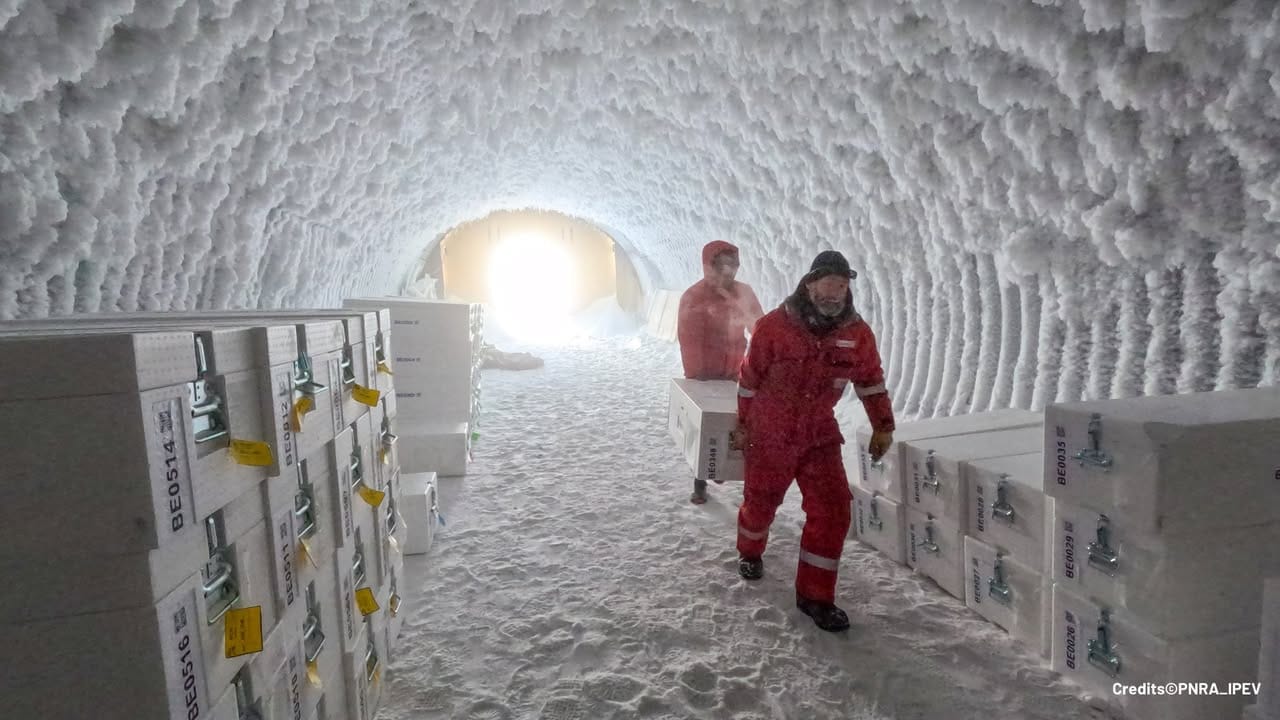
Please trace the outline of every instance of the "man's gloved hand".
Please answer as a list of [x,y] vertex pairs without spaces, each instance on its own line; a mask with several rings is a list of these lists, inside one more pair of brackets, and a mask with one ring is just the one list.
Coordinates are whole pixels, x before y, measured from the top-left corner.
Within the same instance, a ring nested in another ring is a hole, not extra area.
[[874,431],[868,445],[868,452],[873,462],[879,460],[888,450],[892,443],[892,432],[888,431]]
[[745,450],[749,442],[747,430],[744,423],[739,422],[736,428],[730,432],[730,445],[731,449],[739,451]]

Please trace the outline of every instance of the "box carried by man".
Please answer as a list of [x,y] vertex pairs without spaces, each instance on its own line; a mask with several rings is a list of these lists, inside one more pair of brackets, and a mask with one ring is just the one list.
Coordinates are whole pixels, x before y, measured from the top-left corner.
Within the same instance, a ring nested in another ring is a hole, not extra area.
[[730,448],[730,434],[737,425],[737,383],[729,380],[697,380],[678,378],[671,380],[668,418],[668,425],[671,435],[681,449],[694,476],[695,496],[705,497],[706,482],[741,482],[743,478],[743,452]]

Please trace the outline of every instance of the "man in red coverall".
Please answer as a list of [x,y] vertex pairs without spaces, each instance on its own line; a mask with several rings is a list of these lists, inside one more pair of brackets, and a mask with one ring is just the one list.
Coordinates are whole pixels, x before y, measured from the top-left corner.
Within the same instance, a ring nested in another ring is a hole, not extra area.
[[764,552],[771,523],[794,478],[801,489],[805,518],[796,581],[797,607],[812,618],[821,629],[834,632],[849,628],[848,615],[833,603],[838,567],[849,525],[851,496],[839,446],[844,442],[833,409],[851,382],[874,428],[868,451],[877,460],[890,446],[895,423],[873,332],[853,307],[849,283],[856,275],[839,251],[820,252],[794,293],[779,307],[758,320],[739,378],[739,425],[732,442],[744,450],[745,468],[744,499],[738,517],[739,573],[749,581],[762,577]]
[[709,243],[702,250],[703,278],[686,290],[680,299],[677,323],[677,331],[685,377],[700,380],[736,380],[740,364],[746,350],[745,330],[749,330],[764,313],[750,286],[734,279],[739,266],[738,248],[728,242],[716,240]]

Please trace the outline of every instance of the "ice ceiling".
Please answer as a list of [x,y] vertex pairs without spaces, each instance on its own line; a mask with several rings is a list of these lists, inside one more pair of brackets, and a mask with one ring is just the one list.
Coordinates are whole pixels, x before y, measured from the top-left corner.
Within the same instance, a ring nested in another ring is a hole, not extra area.
[[1280,374],[1280,17],[1275,2],[1190,0],[747,0],[688,2],[557,0],[266,1],[244,0],[0,0],[0,319],[102,310],[333,305],[345,294],[399,291],[425,249],[451,227],[498,209],[541,208],[584,218],[614,235],[640,266],[648,288],[682,288],[699,276],[698,250],[707,239],[726,238],[744,247],[742,273],[769,305],[782,299],[818,250],[836,246],[859,267],[858,302],[880,337],[898,404],[908,413],[931,414],[1068,399],[1275,384]]

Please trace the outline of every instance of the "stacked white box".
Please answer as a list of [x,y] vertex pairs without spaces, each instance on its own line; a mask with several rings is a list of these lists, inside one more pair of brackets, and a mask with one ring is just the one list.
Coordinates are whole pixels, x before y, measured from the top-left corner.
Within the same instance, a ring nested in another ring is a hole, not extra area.
[[402,514],[406,529],[406,538],[404,546],[404,555],[418,555],[428,553],[431,549],[438,524],[439,506],[436,473],[401,473]]
[[[401,529],[385,525],[401,502],[395,453],[379,453],[396,405],[378,397],[379,425],[368,410],[315,395],[316,407],[296,434],[290,416],[303,382],[336,387],[335,398],[366,383],[378,348],[391,340],[377,325],[378,314],[348,310],[269,314],[253,312],[125,314],[0,324],[0,365],[15,368],[0,379],[0,422],[9,437],[26,437],[54,452],[11,452],[0,497],[0,572],[40,585],[40,593],[12,593],[0,598],[0,629],[16,640],[0,650],[0,666],[23,671],[0,674],[2,704],[32,717],[217,717],[308,718],[325,709],[325,696],[346,704],[341,635],[342,607],[355,605],[351,582],[340,595],[336,563],[343,539],[341,488],[347,488],[348,549],[359,531],[367,539],[365,587],[381,599],[404,572],[396,558],[371,544],[381,541],[392,547]],[[263,650],[226,658],[224,610],[259,609]],[[56,686],[66,657],[77,657],[77,693],[60,692]],[[361,485],[386,495],[365,495],[366,523],[350,502],[350,492]],[[240,448],[250,455],[233,455],[231,440],[254,440],[260,446]],[[302,354],[320,361],[304,379]],[[335,432],[346,432],[347,448],[334,449]],[[270,463],[259,466],[265,446]],[[357,471],[364,483],[349,484]]]
[[[1280,487],[1275,482],[1275,437],[1280,436],[1280,388],[1244,390],[1054,405],[1046,409],[1046,490],[1055,497],[1052,570],[1054,582],[1054,667],[1085,686],[1109,688],[1112,683],[1243,682],[1258,673],[1262,578],[1280,572],[1280,561],[1271,550],[1280,538]],[[1246,696],[1156,698],[1125,695],[1120,699],[1128,714],[1138,720],[1153,718],[1232,717],[1241,712]],[[1093,663],[1077,659],[1081,626],[1092,641]]]
[[1051,584],[1045,582],[1045,575],[1025,565],[1016,558],[970,536],[964,537],[966,579],[965,604],[1047,658],[1049,654],[1050,631],[1047,626],[1051,612]]
[[852,488],[853,498],[853,531],[859,540],[870,545],[900,564],[907,564],[907,529],[905,504],[892,501],[883,495],[869,491],[855,484]]
[[933,438],[943,438],[956,435],[1041,425],[1044,415],[1030,411],[1009,409],[1003,410],[913,421],[899,424],[893,434],[894,442],[887,453],[878,462],[872,462],[867,452],[871,431],[870,427],[859,427],[854,434],[854,442],[847,442],[841,447],[847,472],[853,482],[872,492],[878,492],[894,502],[906,502],[906,465],[904,454],[905,443]]
[[729,448],[729,434],[737,426],[737,385],[734,381],[720,380],[703,381],[677,378],[671,381],[669,393],[668,424],[669,433],[681,449],[696,481],[739,482],[744,478],[743,452]]
[[471,443],[478,436],[483,322],[482,311],[478,305],[398,297],[383,298],[349,298],[343,302],[347,308],[389,310],[394,329],[396,348],[392,361],[395,376],[400,465],[412,472],[435,471],[445,475],[465,475]]
[[965,598],[964,577],[964,534],[958,526],[945,519],[908,507],[905,513],[907,524],[907,564],[921,574],[934,580],[940,588],[954,597],[961,599]]

